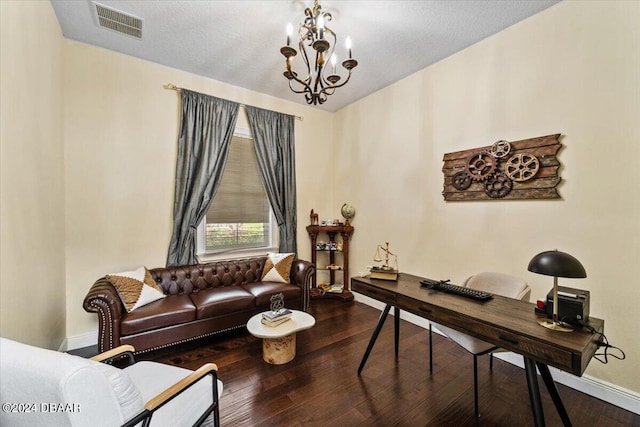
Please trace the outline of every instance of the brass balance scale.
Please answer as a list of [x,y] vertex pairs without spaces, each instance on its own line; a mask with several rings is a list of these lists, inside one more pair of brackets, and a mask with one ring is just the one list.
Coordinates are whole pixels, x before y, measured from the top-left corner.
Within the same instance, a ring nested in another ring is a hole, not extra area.
[[[376,262],[383,262],[380,251],[385,252],[384,264],[381,266],[373,266],[370,270],[370,278],[376,279],[396,281],[398,277],[398,267],[397,256],[389,251],[389,242],[385,242],[385,246],[379,245],[377,246],[373,261]],[[389,258],[390,256],[394,257],[394,262],[392,267],[389,263]]]

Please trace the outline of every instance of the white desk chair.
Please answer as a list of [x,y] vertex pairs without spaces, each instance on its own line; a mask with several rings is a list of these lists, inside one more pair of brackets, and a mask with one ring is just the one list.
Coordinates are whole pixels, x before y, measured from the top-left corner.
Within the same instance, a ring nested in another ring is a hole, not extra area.
[[[528,284],[523,279],[506,274],[490,272],[483,272],[467,278],[461,286],[488,292],[493,294],[525,301],[529,301],[531,290]],[[486,354],[490,354],[490,369],[492,369],[493,360],[492,354],[496,352],[505,351],[497,346],[475,338],[453,329],[438,324],[434,324],[436,328],[449,338],[473,355],[474,367],[474,404],[475,416],[479,418],[478,397],[477,357]],[[429,351],[430,357],[430,372],[433,368],[432,359],[432,328],[430,323],[430,347]]]

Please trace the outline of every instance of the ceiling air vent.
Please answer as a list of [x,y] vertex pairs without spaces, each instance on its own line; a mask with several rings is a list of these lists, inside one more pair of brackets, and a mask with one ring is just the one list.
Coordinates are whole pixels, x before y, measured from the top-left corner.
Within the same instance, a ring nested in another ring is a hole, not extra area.
[[138,38],[142,38],[142,27],[143,19],[135,16],[127,14],[121,11],[94,2],[97,21],[101,27],[116,31],[124,34]]

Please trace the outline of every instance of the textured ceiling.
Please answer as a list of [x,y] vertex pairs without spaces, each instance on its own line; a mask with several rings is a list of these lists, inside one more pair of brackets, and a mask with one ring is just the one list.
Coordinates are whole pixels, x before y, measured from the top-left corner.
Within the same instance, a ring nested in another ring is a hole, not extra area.
[[[290,0],[286,1],[160,0],[115,1],[101,0],[97,3],[143,19],[142,39],[121,34],[98,26],[93,2],[89,0],[50,0],[66,38],[101,47],[262,93],[304,104],[304,97],[289,90],[287,80],[283,77],[284,59],[279,50],[286,40],[285,28],[289,21],[296,28],[303,18],[304,8],[312,6],[312,1]],[[345,55],[343,44],[348,35],[353,41],[353,56],[359,63],[349,83],[334,94],[319,108],[333,112],[512,25],[555,4],[558,0],[492,0],[360,1],[320,1],[322,8],[334,16],[329,25],[338,35],[338,56]]]

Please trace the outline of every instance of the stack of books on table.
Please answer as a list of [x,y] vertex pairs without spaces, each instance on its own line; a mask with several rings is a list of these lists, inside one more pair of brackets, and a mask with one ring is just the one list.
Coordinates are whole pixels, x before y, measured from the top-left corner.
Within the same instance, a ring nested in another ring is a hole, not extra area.
[[265,325],[271,327],[275,327],[289,320],[292,316],[292,311],[288,309],[281,309],[276,311],[268,311],[262,314],[261,322]]
[[398,271],[391,268],[377,267],[375,266],[370,269],[370,278],[374,279],[389,280],[396,281],[398,277]]

